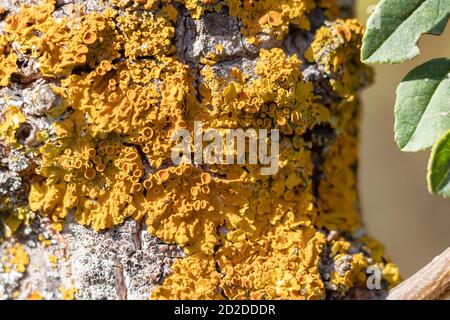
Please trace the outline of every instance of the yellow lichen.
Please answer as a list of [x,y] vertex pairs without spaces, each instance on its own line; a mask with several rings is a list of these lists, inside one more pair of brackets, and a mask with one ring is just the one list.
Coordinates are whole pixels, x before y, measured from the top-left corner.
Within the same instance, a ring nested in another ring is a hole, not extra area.
[[54,255],[50,255],[48,258],[49,262],[50,263],[52,267],[56,267],[58,262],[58,257]]
[[23,273],[25,272],[28,265],[30,261],[28,255],[23,246],[19,244],[15,244],[6,248],[2,254],[1,261],[4,265],[6,273],[13,269],[18,272]]
[[8,143],[12,144],[16,143],[16,138],[15,134],[20,125],[26,121],[26,118],[22,111],[18,108],[13,106],[7,109],[0,117],[4,121],[1,121],[0,126],[0,136]]
[[172,45],[172,40],[175,30],[171,22],[176,21],[177,11],[173,6],[169,5],[165,7],[165,9],[158,14],[151,12],[147,12],[141,13],[135,12],[117,17],[117,23],[120,23],[123,34],[122,36],[127,40],[124,43],[125,55],[131,59],[143,56],[151,56],[156,57],[162,55],[166,55],[176,49]]
[[45,298],[38,292],[32,291],[34,292],[32,292],[27,296],[26,300],[42,300]]
[[259,40],[259,33],[265,32],[274,36],[277,40],[281,40],[287,33],[289,29],[289,25],[293,25],[299,28],[310,30],[310,22],[307,16],[314,8],[319,7],[325,8],[329,7],[335,9],[336,7],[324,1],[304,0],[283,0],[279,1],[267,0],[260,0],[256,1],[250,0],[226,0],[222,1],[212,0],[208,1],[200,0],[176,0],[184,4],[194,19],[200,18],[206,11],[213,11],[220,12],[224,7],[228,8],[230,15],[238,18],[242,23],[241,31],[250,43],[257,43]]
[[[334,271],[331,275],[331,283],[339,287],[344,288],[344,292],[350,288],[360,285],[365,285],[366,276],[365,273],[365,269],[367,268],[368,264],[367,258],[361,253],[351,255],[351,260],[349,263],[349,270],[345,271],[344,275],[340,275],[338,271]],[[336,261],[343,256],[341,255],[337,255],[334,260]]]
[[364,29],[358,21],[353,19],[349,20],[345,20],[337,19],[329,26],[322,27],[316,32],[316,36],[306,54],[306,58],[316,61],[321,71],[325,72],[329,74],[333,74],[330,81],[335,92],[339,95],[350,100],[354,98],[355,93],[361,86],[362,83],[372,80],[372,73],[370,68],[362,64],[360,60],[360,55],[361,39]]
[[[7,227],[7,233],[4,235],[8,238],[11,237],[14,232],[18,230],[20,226],[24,224],[28,225],[33,217],[34,217],[34,213],[32,212],[28,206],[20,206],[15,208],[11,208],[11,213],[4,221],[4,222]],[[7,196],[3,199],[7,200]]]
[[318,202],[318,206],[320,214],[317,221],[318,225],[333,229],[337,228],[342,231],[348,231],[352,232],[361,227],[358,207],[356,205],[358,201],[356,185],[356,172],[353,168],[356,166],[358,155],[358,139],[355,135],[358,131],[359,108],[356,101],[345,101],[339,106],[337,112],[337,127],[343,129],[329,148],[324,151],[323,158],[323,177],[320,182],[319,187],[319,193],[321,196]]
[[29,7],[25,7],[17,14],[9,16],[4,30],[11,40],[19,43],[21,52],[25,53],[30,52],[31,57],[39,59],[41,73],[46,76],[53,77],[58,77],[70,75],[73,69],[82,65],[95,66],[99,61],[115,59],[119,56],[114,35],[114,24],[112,20],[113,13],[109,11],[103,15],[94,13],[82,16],[75,27],[65,18],[58,22],[51,14],[55,8],[52,0],[46,0],[40,5]]
[[398,266],[396,264],[392,263],[389,263],[385,264],[382,270],[383,277],[384,277],[389,284],[389,288],[393,288],[394,287],[401,282],[401,278]]
[[[337,21],[331,26],[319,28],[306,58],[330,77],[330,87],[337,98],[327,103],[314,83],[303,78],[301,57],[286,54],[282,48],[260,49],[253,75],[233,67],[229,79],[218,75],[214,67],[225,47],[218,45],[199,61],[205,64],[197,78],[177,56],[173,41],[178,13],[171,1],[141,0],[129,5],[128,1],[113,0],[119,9],[81,15],[75,28],[68,17],[57,21],[53,16],[54,2],[49,0],[38,6],[25,7],[17,14],[8,16],[0,46],[0,68],[7,78],[0,85],[7,85],[14,70],[2,67],[4,59],[16,59],[7,47],[10,41],[19,42],[21,51],[39,60],[41,73],[51,79],[59,79],[54,91],[63,98],[63,103],[48,113],[54,118],[55,138],[45,140],[35,151],[40,160],[35,173],[43,177],[33,181],[29,194],[30,209],[50,217],[56,230],[60,230],[65,217],[72,213],[78,223],[102,230],[121,224],[129,217],[146,222],[149,233],[167,242],[182,245],[189,257],[175,261],[172,273],[153,293],[153,298],[208,299],[323,299],[326,292],[319,270],[319,260],[327,242],[325,236],[318,228],[353,233],[361,224],[357,206],[356,175],[358,118],[359,114],[357,95],[362,75],[370,77],[370,72],[356,60],[363,28],[353,20]],[[279,129],[281,135],[278,173],[272,176],[261,176],[259,164],[202,166],[185,164],[174,166],[171,160],[172,134],[176,129],[185,128],[192,134],[196,120],[203,121],[204,129]],[[291,26],[307,29],[311,26],[307,15],[316,7],[324,8],[329,16],[336,14],[336,6],[327,1],[299,0],[226,1],[180,0],[196,19],[206,11],[219,11],[225,8],[242,23],[241,33],[252,43],[258,42],[258,33],[265,32],[282,41]],[[349,270],[343,275],[334,272],[330,281],[344,291],[364,281],[368,258],[361,253],[352,255]],[[25,119],[18,109],[11,107],[0,127],[0,135],[14,141],[15,130]],[[332,244],[332,258],[336,260],[348,253],[350,244],[342,239]],[[336,136],[321,143],[315,141],[312,133],[317,127],[329,128]],[[395,267],[386,264],[384,273],[392,281],[396,280]],[[60,289],[64,297],[73,298],[76,290]],[[313,177],[320,168],[320,178]],[[29,263],[18,264],[21,270]]]
[[16,63],[17,59],[17,54],[13,52],[10,46],[12,40],[6,35],[2,34],[0,37],[0,87],[7,86],[10,82],[11,76],[17,71],[17,67]]
[[60,291],[62,295],[62,299],[65,300],[74,300],[75,298],[75,296],[78,290],[75,288],[66,289],[65,287],[60,287]]

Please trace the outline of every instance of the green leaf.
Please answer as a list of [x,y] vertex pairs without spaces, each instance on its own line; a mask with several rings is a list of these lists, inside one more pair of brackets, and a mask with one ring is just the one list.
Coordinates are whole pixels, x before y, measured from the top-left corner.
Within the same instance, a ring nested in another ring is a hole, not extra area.
[[450,197],[450,130],[440,138],[433,148],[428,167],[428,183],[430,192],[439,195],[446,197]]
[[450,129],[450,58],[442,58],[432,60],[421,65],[411,71],[402,81],[397,89],[397,98],[395,108],[395,139],[399,147],[404,151],[416,151],[425,149],[431,147],[441,135]]
[[374,12],[369,19],[367,25],[367,29],[363,41],[361,56],[362,61],[366,63],[401,63],[411,59],[418,55],[420,52],[416,44],[422,34],[427,33],[438,35],[442,33],[448,21],[450,14],[450,0],[382,0],[377,6]]

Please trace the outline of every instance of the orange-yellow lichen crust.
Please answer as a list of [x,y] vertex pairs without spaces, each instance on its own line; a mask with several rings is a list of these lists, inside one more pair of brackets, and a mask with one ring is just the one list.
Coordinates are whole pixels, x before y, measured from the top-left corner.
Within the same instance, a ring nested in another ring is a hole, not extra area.
[[[43,178],[34,180],[29,195],[29,208],[51,218],[56,228],[60,228],[65,217],[72,212],[79,223],[101,230],[120,224],[127,218],[145,219],[149,232],[167,242],[183,245],[189,257],[175,261],[172,274],[153,293],[153,298],[214,299],[325,299],[325,287],[319,271],[319,260],[328,239],[318,228],[353,233],[361,226],[358,213],[355,168],[357,157],[358,106],[357,92],[364,77],[370,77],[370,71],[358,61],[362,28],[355,20],[339,21],[316,30],[314,41],[304,57],[286,54],[282,48],[261,49],[253,74],[249,75],[239,68],[232,68],[230,78],[225,79],[214,71],[214,60],[208,60],[200,71],[200,77],[194,78],[190,69],[177,57],[174,39],[178,11],[172,1],[136,0],[130,6],[129,1],[113,0],[116,9],[82,15],[76,22],[66,18],[56,20],[52,15],[56,1],[46,0],[42,5],[22,8],[20,12],[9,17],[0,40],[0,62],[3,86],[8,85],[17,57],[8,48],[10,41],[19,42],[21,50],[39,61],[41,74],[55,82],[54,90],[65,101],[47,113],[53,120],[56,136],[34,151],[41,159],[36,173]],[[273,176],[260,175],[260,165],[222,165],[196,166],[184,164],[175,167],[171,162],[172,134],[176,129],[186,128],[192,132],[197,119],[206,128],[279,128],[281,137],[279,162],[280,170]],[[224,0],[180,0],[195,19],[210,11],[225,10],[242,22],[242,33],[250,43],[258,44],[259,33],[263,31],[280,40],[289,32],[289,26],[310,30],[308,15],[314,8],[322,8],[331,19],[338,12],[333,1],[293,0]],[[346,289],[363,284],[371,250],[380,250],[369,240],[366,245],[368,254],[353,255],[350,269],[343,274],[331,275],[331,282]],[[328,102],[313,82],[305,80],[301,71],[303,59],[316,63],[322,73],[329,75],[329,94],[337,97]],[[324,148],[315,149],[318,143],[311,133],[317,127],[327,127],[336,134],[332,141],[323,141]],[[333,258],[350,252],[350,242],[341,237],[331,242],[337,243]],[[5,136],[13,136],[15,121],[10,119],[0,127]],[[391,264],[386,272],[394,282],[396,272]],[[11,108],[11,116],[20,121],[20,112]],[[375,260],[384,269],[384,260],[381,256]]]
[[9,83],[12,75],[17,69],[16,61],[18,57],[16,53],[11,52],[11,41],[8,36],[4,35],[0,35],[0,86],[7,86]]
[[19,244],[15,244],[6,248],[1,251],[3,251],[0,260],[3,265],[3,270],[7,273],[11,272],[11,270],[15,270],[17,272],[22,273],[26,272],[26,269],[30,262],[29,257],[23,247]]

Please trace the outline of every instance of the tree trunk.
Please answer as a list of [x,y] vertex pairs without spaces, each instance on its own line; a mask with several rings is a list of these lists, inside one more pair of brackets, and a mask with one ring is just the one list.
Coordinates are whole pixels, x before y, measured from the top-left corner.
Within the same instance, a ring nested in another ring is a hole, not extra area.
[[[147,0],[101,2],[94,0],[3,0],[0,51],[0,156],[0,223],[4,240],[0,245],[0,299],[146,299],[151,298],[226,299],[302,299],[383,298],[399,278],[397,268],[385,257],[382,246],[366,235],[359,214],[356,174],[360,106],[358,94],[371,80],[371,70],[359,62],[359,51],[363,29],[357,21],[340,19],[351,16],[353,1],[274,0],[201,0],[169,1]],[[194,133],[194,121],[203,121],[203,129],[279,129],[279,170],[273,175],[262,175],[263,164],[217,164],[197,163],[177,165],[171,159],[172,135],[178,128]]]

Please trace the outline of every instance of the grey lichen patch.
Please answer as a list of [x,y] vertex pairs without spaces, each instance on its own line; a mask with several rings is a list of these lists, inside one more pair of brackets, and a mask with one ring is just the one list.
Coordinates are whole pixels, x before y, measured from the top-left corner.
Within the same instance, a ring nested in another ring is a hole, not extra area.
[[80,1],[70,0],[57,0],[56,3],[57,9],[53,12],[52,16],[58,20],[67,17],[73,19],[74,23],[77,24],[77,18],[81,17],[83,14],[87,14],[91,12],[103,12],[106,8],[110,7],[110,3],[108,1],[96,0],[87,0],[83,1],[83,6],[80,5]]
[[215,73],[215,74],[224,79],[230,80],[230,74],[232,74],[231,70],[234,68],[238,68],[238,69],[243,71],[247,75],[253,78],[256,78],[255,70],[256,66],[256,59],[251,59],[244,57],[242,58],[237,58],[230,60],[220,62],[216,63],[212,66],[211,66]]
[[166,244],[148,234],[146,230],[141,230],[141,226],[136,221],[127,220],[124,224],[107,231],[98,233],[91,229],[80,225],[73,221],[67,221],[62,234],[67,242],[74,282],[77,292],[76,298],[81,299],[148,299],[152,290],[166,277],[170,274],[170,267],[176,258],[184,257],[183,253],[178,246]]
[[39,0],[0,0],[0,5],[5,11],[14,12],[19,12],[22,5],[32,6],[33,5],[38,5],[42,2]]
[[26,114],[32,116],[41,116],[43,115],[52,108],[58,106],[61,102],[61,98],[57,95],[56,95],[52,89],[52,84],[41,79],[33,83],[33,86],[26,87],[16,84],[14,84],[9,87],[2,88],[0,91],[0,111],[9,106],[14,106],[18,107]]
[[53,92],[51,84],[41,79],[34,82],[32,86],[25,86],[18,84],[14,84],[9,87],[0,89],[0,117],[12,107],[16,107],[25,115],[26,119],[19,129],[16,133],[17,143],[30,147],[39,143],[37,136],[37,132],[45,132],[45,135],[50,136],[54,134],[54,129],[51,118],[44,115],[52,108],[59,106],[61,102],[61,98]]
[[[4,300],[9,299],[27,299],[38,296],[43,299],[62,299],[62,295],[61,288],[68,288],[72,286],[70,278],[66,277],[66,273],[61,260],[64,255],[64,246],[59,244],[57,240],[57,234],[50,227],[49,220],[45,218],[37,217],[29,225],[21,227],[15,234],[14,239],[0,243],[0,251],[4,257],[0,260],[0,299]],[[20,248],[25,254],[21,257],[15,257],[15,260],[21,261],[26,269],[21,270],[20,266],[14,265],[14,259],[9,261],[8,253],[11,248],[15,249]]]
[[10,235],[15,227],[7,224],[3,220],[8,218],[11,214],[16,215],[16,218],[20,220],[28,220],[34,218],[34,214],[30,212],[24,213],[20,213],[20,209],[27,205],[27,195],[29,187],[29,183],[24,177],[28,174],[31,162],[30,155],[8,147],[0,142],[0,199],[4,199],[0,203],[0,237]]
[[119,227],[99,233],[78,224],[72,219],[68,220],[63,231],[59,233],[52,230],[48,219],[38,217],[30,226],[26,226],[17,231],[13,240],[0,243],[0,253],[19,244],[25,251],[29,261],[23,273],[12,268],[4,261],[0,260],[0,299],[26,299],[37,295],[41,298],[50,300],[67,298],[65,291],[73,290],[75,299],[148,299],[152,290],[171,274],[171,266],[175,259],[184,257],[184,253],[178,246],[167,244],[149,235],[146,230],[141,230],[141,226],[133,220],[129,220]]
[[[16,117],[9,125],[3,125],[3,130],[10,136],[1,136],[0,141],[0,198],[0,234],[8,236],[20,226],[20,221],[28,223],[30,219],[34,218],[34,213],[27,209],[30,184],[34,176],[34,169],[40,160],[30,148],[40,144],[39,134],[51,138],[54,134],[54,129],[51,118],[44,115],[46,111],[60,104],[60,98],[54,94],[49,83],[41,79],[34,82],[31,86],[15,83],[8,87],[0,89],[0,121],[4,124],[9,113],[14,110]],[[16,127],[13,133],[9,131],[8,126]],[[9,223],[5,223],[8,218]]]
[[[194,20],[196,35],[195,39],[188,51],[188,58],[193,62],[197,62],[202,56],[206,56],[210,52],[214,52],[218,55],[219,59],[228,59],[232,57],[242,57],[244,54],[244,50],[241,41],[243,40],[239,30],[239,23],[237,19],[228,15],[217,13],[206,13],[202,19]],[[223,46],[223,52],[217,52],[217,46]]]
[[0,300],[7,300],[12,298],[14,294],[19,288],[21,279],[24,278],[24,274],[13,270],[9,272],[5,272],[4,266],[0,262]]
[[280,42],[266,34],[262,34],[258,37],[260,42],[258,46],[250,45],[240,31],[242,25],[240,21],[235,17],[229,15],[225,12],[218,13],[214,12],[205,13],[202,19],[192,19],[185,9],[180,9],[180,17],[177,26],[176,46],[178,55],[182,61],[195,68],[201,67],[203,58],[206,58],[213,53],[215,61],[215,65],[225,62],[237,66],[242,66],[249,61],[254,60],[258,57],[261,48],[272,48],[280,44]]
[[346,272],[350,270],[352,261],[352,255],[343,255],[336,260],[334,264],[336,272],[340,273],[339,274],[339,275],[344,276]]
[[8,151],[7,148],[0,145],[0,154],[3,156],[0,160],[0,195],[4,196],[13,193],[18,192],[21,188],[22,185],[21,180],[20,173],[28,169],[30,160],[22,153],[14,149]]

